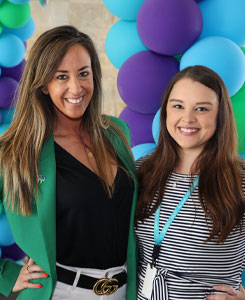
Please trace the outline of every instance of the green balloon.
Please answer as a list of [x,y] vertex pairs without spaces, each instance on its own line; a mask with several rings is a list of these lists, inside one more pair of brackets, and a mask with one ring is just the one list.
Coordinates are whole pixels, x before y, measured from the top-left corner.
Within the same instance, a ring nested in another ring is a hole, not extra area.
[[241,48],[241,49],[243,52],[245,56],[245,47],[243,45]]
[[1,4],[0,9],[0,21],[3,26],[10,28],[18,28],[23,26],[26,24],[30,17],[30,7],[28,3],[24,4],[14,4],[6,0]]
[[235,119],[238,133],[238,149],[239,153],[245,153],[245,82],[242,87],[235,95],[231,97]]

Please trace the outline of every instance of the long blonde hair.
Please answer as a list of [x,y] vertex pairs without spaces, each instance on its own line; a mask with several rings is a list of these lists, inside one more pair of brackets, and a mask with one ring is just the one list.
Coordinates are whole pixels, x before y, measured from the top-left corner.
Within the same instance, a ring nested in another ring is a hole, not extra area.
[[79,44],[86,48],[90,56],[92,65],[94,86],[94,92],[90,103],[83,117],[83,130],[89,132],[100,177],[104,184],[107,191],[110,196],[111,190],[109,184],[111,180],[112,170],[111,160],[116,160],[115,150],[103,133],[103,129],[109,128],[112,135],[118,135],[123,139],[125,144],[130,152],[130,149],[124,136],[120,129],[101,114],[102,93],[101,88],[101,69],[98,57],[93,43],[90,37],[71,26],[61,26],[52,29],[42,34],[37,40],[30,51],[24,71],[21,80],[15,112],[12,123],[6,132],[0,137],[0,161],[1,173],[4,178],[4,201],[23,215],[30,215],[32,211],[32,199],[36,199],[38,194],[37,180],[39,172],[38,160],[44,143],[52,133],[52,129],[54,118],[54,110],[48,94],[47,96],[41,91],[53,77],[59,64],[69,48],[75,44]]

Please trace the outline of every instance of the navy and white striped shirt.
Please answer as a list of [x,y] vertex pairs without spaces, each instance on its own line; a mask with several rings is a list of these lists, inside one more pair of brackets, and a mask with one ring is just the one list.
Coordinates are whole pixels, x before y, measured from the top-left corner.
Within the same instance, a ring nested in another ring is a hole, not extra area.
[[[161,245],[159,257],[156,262],[157,274],[153,283],[153,289],[151,300],[179,300],[190,299],[201,300],[206,299],[206,295],[215,291],[211,288],[217,284],[225,284],[232,285],[235,289],[239,289],[239,285],[241,281],[241,273],[245,265],[245,222],[240,234],[240,227],[233,230],[223,244],[218,244],[214,242],[205,242],[209,236],[209,232],[204,213],[198,198],[198,187],[197,187],[178,214],[171,225]],[[142,294],[143,282],[147,264],[152,262],[152,252],[154,244],[154,214],[139,224],[136,230],[136,238],[140,256],[138,275],[138,300],[147,300]],[[160,232],[173,211],[190,187],[194,177],[182,174],[172,173],[169,178],[166,184],[166,188],[161,207],[160,216]],[[243,187],[245,192],[245,174],[243,174]],[[142,160],[140,160],[136,164],[138,168]]]

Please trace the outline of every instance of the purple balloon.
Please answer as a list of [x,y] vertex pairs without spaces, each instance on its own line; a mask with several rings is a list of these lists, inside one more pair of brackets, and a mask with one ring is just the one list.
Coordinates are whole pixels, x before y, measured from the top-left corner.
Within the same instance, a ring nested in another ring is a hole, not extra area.
[[154,114],[142,114],[131,110],[130,108],[126,107],[121,113],[119,117],[128,123],[131,133],[131,147],[132,147],[139,144],[148,143],[154,143],[154,140],[152,134],[152,124],[154,116]]
[[8,77],[1,77],[0,80],[0,108],[5,109],[9,108],[11,105],[18,85],[18,83],[15,79]]
[[10,68],[6,68],[2,67],[2,76],[6,77],[10,77],[16,80],[17,81],[19,81],[22,75],[26,62],[25,60],[21,60],[23,61],[18,65],[14,67]]
[[166,55],[174,55],[182,53],[190,47],[197,39],[201,32],[203,23],[202,14],[198,5],[194,0],[145,0],[140,9],[137,16],[137,27],[139,35],[145,45],[150,49],[155,52]]
[[9,246],[3,247],[2,248],[2,259],[8,258],[14,261],[17,261],[22,259],[27,255],[16,245],[18,244],[14,244]]
[[118,74],[117,83],[119,93],[124,102],[133,110],[140,113],[153,114],[158,110],[161,104],[162,95],[171,78],[179,71],[179,63],[175,58],[161,55],[148,51],[142,51],[128,58],[121,67]]

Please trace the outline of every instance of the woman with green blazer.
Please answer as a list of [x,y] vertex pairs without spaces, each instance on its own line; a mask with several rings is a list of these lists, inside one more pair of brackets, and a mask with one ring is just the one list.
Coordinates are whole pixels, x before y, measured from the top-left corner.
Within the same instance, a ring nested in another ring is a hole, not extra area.
[[0,188],[2,203],[0,210],[4,207],[15,241],[30,258],[26,266],[20,266],[9,260],[0,260],[0,294],[7,296],[12,292],[20,292],[18,299],[34,300],[63,299],[99,299],[136,300],[136,250],[133,223],[137,192],[137,186],[134,165],[129,145],[130,134],[127,124],[118,118],[101,115],[101,69],[96,51],[90,38],[71,26],[62,26],[49,30],[40,36],[31,50],[22,76],[14,118],[9,128],[0,138],[0,161],[1,173]]

